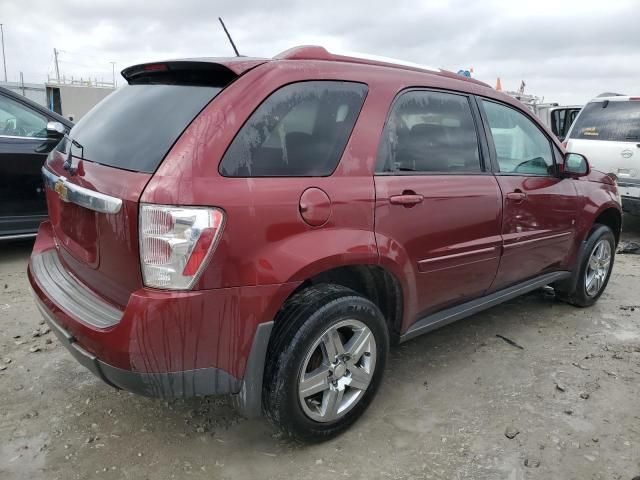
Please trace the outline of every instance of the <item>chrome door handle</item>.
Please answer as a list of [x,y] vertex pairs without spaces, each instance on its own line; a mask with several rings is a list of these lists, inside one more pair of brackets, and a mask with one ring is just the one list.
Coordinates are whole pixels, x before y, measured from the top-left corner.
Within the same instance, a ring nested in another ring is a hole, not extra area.
[[515,203],[519,203],[523,202],[526,198],[527,194],[519,190],[515,190],[517,191],[507,193],[506,196],[507,198]]
[[391,204],[396,204],[406,206],[412,206],[421,203],[424,199],[423,195],[417,194],[403,194],[401,195],[394,195],[389,198]]

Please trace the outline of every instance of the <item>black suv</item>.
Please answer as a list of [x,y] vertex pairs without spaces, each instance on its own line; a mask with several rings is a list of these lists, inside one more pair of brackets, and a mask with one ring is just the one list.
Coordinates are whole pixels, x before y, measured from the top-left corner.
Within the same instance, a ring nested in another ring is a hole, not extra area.
[[48,154],[58,142],[72,127],[72,122],[26,98],[0,86],[0,240],[34,237],[39,225],[47,216],[47,205],[41,173],[41,169]]

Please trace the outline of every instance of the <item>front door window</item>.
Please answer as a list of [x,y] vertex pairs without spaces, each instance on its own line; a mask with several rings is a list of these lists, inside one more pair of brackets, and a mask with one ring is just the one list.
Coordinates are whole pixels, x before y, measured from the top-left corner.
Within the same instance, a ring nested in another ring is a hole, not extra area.
[[47,133],[46,128],[47,122],[47,118],[43,115],[12,99],[0,95],[0,136],[26,138],[47,138]]

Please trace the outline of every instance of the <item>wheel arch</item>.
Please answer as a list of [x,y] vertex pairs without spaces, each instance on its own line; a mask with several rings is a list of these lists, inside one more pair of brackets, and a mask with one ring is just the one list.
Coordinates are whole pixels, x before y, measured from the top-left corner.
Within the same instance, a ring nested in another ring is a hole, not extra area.
[[390,335],[394,339],[399,335],[402,324],[405,297],[401,283],[396,276],[387,269],[377,264],[351,264],[330,268],[316,273],[306,278],[289,296],[283,304],[293,295],[311,286],[325,283],[340,285],[351,289],[368,299],[380,309],[387,323]]
[[621,210],[617,204],[604,204],[593,216],[593,221],[589,223],[585,230],[576,255],[572,270],[572,276],[566,280],[553,284],[557,291],[572,292],[576,287],[578,280],[580,268],[580,263],[584,257],[588,240],[598,225],[604,225],[610,228],[614,235],[616,247],[620,239],[622,223],[622,215]]
[[617,245],[620,239],[622,224],[622,214],[619,208],[611,206],[604,206],[595,216],[592,228],[597,224],[607,225],[613,232]]

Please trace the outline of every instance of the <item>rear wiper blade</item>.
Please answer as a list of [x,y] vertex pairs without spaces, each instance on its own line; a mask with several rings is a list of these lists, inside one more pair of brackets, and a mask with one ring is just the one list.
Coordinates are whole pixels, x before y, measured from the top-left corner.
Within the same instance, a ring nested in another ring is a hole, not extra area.
[[74,139],[71,139],[68,134],[64,134],[64,138],[71,143],[67,156],[63,164],[63,168],[68,171],[71,176],[74,176],[77,172],[77,167],[73,167],[73,162],[72,149],[73,145],[81,150],[81,160],[84,160],[84,147],[78,142]]

